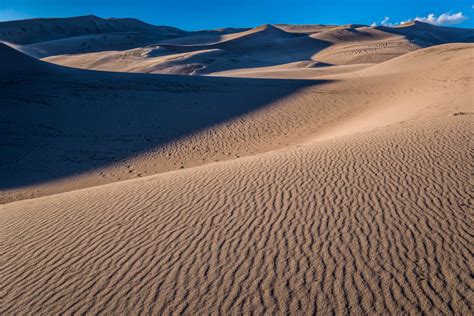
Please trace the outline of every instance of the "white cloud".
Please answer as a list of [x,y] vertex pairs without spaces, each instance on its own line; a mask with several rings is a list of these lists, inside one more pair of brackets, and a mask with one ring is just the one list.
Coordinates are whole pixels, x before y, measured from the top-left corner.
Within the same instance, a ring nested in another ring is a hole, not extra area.
[[[380,25],[385,26],[391,27],[404,24],[415,20],[424,22],[436,25],[444,25],[457,24],[461,23],[465,21],[469,18],[461,12],[452,14],[448,13],[444,13],[438,16],[434,14],[429,14],[424,17],[416,17],[416,18],[403,21],[394,23],[389,22],[390,18],[386,16],[382,21],[381,19]],[[378,24],[375,22],[370,26],[375,26]]]
[[438,16],[438,17],[432,13],[425,17],[416,17],[414,20],[425,22],[436,25],[441,25],[458,24],[463,22],[467,20],[469,18],[461,13],[463,12],[459,12],[452,14],[448,13],[444,13]]

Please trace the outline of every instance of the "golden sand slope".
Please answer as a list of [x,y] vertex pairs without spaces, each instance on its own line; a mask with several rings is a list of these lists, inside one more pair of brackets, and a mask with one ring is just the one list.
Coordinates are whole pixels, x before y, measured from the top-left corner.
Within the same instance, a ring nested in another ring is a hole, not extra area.
[[2,280],[2,314],[110,313],[225,313],[320,313],[384,314],[391,313],[472,314],[472,216],[468,200],[473,197],[468,185],[471,170],[469,138],[472,121],[469,115],[457,115],[397,126],[373,132],[344,137],[307,146],[174,172],[0,206],[3,255]]

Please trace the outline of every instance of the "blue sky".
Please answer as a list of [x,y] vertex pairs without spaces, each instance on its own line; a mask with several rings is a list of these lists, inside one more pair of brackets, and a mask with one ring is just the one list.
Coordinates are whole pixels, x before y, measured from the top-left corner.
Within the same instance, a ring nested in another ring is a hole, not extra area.
[[370,24],[374,23],[390,25],[416,18],[433,23],[465,27],[473,27],[474,13],[474,0],[469,1],[465,0],[365,0],[353,1],[343,0],[207,0],[69,0],[0,0],[0,21],[40,17],[63,17],[92,14],[102,17],[134,17],[155,25],[170,25],[188,30],[207,29],[222,27],[249,27],[269,23],[316,24],[346,24],[351,23]]

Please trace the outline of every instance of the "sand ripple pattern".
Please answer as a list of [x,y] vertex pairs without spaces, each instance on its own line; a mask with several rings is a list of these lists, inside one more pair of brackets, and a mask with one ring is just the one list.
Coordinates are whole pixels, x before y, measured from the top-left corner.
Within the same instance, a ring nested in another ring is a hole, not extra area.
[[261,155],[46,197],[0,205],[2,241],[1,288],[1,314],[120,314],[239,314],[251,312],[257,314],[384,314],[451,314],[468,315],[473,313],[473,233],[472,192],[468,183],[472,168],[469,143],[471,120],[468,114],[402,125]]

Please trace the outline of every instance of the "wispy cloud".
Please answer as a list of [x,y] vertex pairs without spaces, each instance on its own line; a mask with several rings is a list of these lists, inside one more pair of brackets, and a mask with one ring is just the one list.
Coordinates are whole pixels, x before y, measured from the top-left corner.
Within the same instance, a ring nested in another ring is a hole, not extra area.
[[[457,24],[461,23],[465,21],[469,18],[461,12],[454,13],[452,14],[447,12],[437,16],[434,14],[429,14],[426,16],[420,17],[418,16],[415,18],[404,21],[393,23],[389,22],[390,18],[386,17],[380,21],[380,25],[385,26],[395,26],[399,25],[416,20],[416,21],[420,21],[436,25],[450,25]],[[373,27],[379,24],[373,21],[372,25]]]
[[[389,17],[385,17],[381,22],[380,20],[380,25],[385,26],[392,26],[397,25],[395,24],[397,23],[393,24],[389,22],[390,18]],[[374,21],[371,25],[372,26],[377,26],[378,24],[378,23]]]
[[381,22],[381,25],[387,26],[391,26],[392,25],[389,21],[390,19],[389,17],[385,17]]

